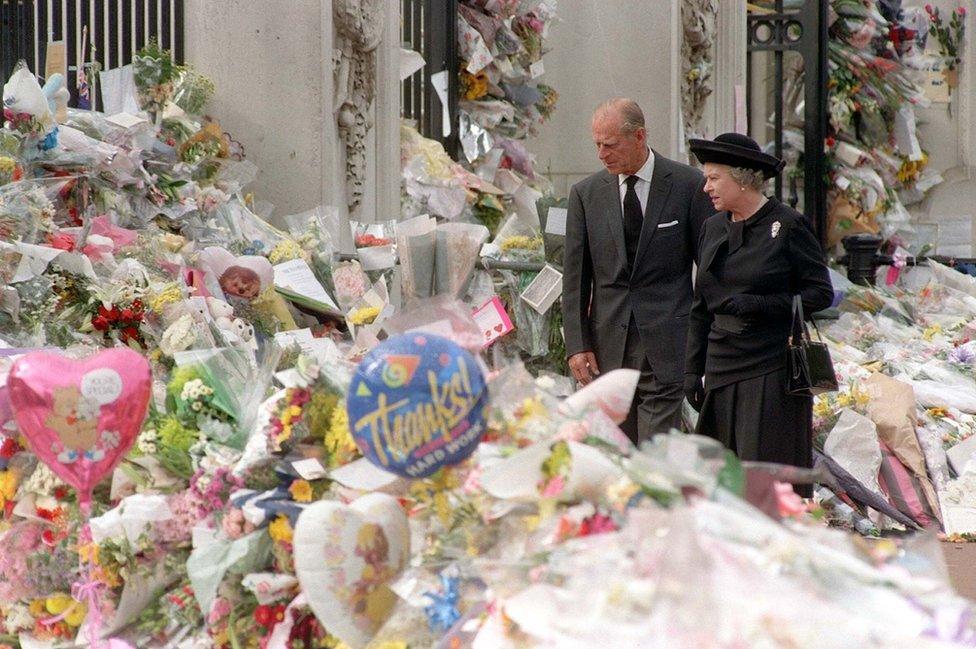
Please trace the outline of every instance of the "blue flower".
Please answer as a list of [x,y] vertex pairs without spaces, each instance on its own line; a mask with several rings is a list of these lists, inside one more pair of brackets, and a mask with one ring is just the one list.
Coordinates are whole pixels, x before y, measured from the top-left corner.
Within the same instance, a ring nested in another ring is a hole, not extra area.
[[458,605],[460,597],[458,592],[459,578],[441,575],[441,592],[437,593],[428,591],[423,594],[433,602],[424,609],[431,630],[438,631],[447,631],[460,619],[461,615]]
[[46,151],[52,149],[57,146],[58,140],[58,134],[59,130],[58,127],[54,127],[45,137],[40,146],[41,149]]

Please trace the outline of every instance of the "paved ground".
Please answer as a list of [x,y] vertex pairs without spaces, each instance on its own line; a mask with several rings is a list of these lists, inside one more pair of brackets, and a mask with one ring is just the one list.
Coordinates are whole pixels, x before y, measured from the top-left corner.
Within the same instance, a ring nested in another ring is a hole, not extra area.
[[957,592],[962,595],[976,601],[976,543],[942,543],[950,578]]

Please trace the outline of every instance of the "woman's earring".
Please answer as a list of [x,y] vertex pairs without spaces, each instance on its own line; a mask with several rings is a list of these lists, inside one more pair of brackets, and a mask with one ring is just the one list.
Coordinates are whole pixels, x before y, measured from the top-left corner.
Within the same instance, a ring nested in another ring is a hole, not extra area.
[[740,186],[740,191],[744,191],[745,187],[744,186]]

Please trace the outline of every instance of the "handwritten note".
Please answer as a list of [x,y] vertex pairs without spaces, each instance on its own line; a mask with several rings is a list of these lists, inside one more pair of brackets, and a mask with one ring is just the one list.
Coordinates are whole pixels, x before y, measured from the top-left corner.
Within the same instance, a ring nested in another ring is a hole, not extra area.
[[315,277],[311,269],[303,259],[297,259],[274,265],[274,282],[276,286],[293,292],[300,295],[325,304],[337,310],[338,306],[324,288]]

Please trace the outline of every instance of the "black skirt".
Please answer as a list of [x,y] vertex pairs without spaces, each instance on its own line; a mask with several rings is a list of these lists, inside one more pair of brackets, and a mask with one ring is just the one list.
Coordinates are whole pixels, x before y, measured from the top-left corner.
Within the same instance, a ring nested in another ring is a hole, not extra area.
[[766,374],[709,390],[706,394],[696,429],[696,433],[714,438],[733,451],[741,460],[779,463],[808,468],[812,466],[812,398],[787,394],[787,369],[783,368]]

